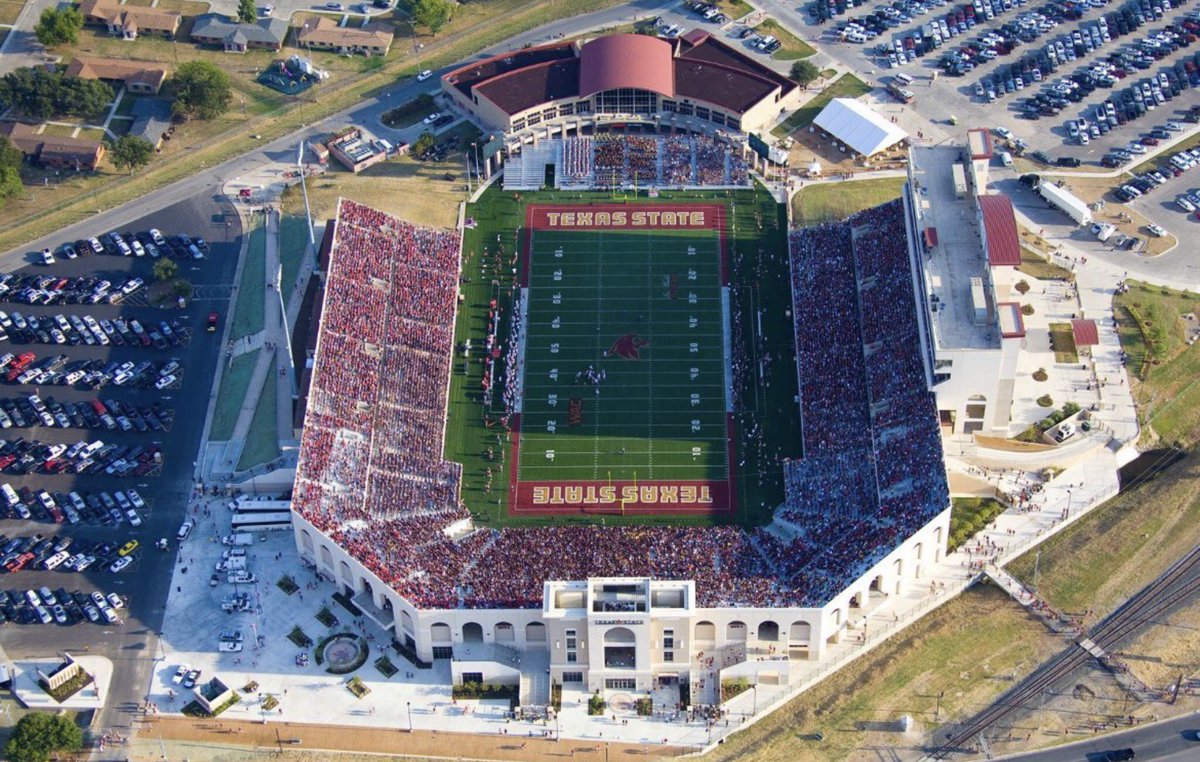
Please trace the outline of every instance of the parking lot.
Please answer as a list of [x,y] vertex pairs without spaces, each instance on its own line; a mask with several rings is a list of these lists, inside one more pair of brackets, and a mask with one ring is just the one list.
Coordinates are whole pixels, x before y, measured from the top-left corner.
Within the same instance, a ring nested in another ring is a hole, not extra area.
[[[1119,149],[1129,152],[1120,163],[1136,161],[1139,151],[1127,148],[1167,121],[1186,118],[1195,99],[1188,91],[1200,83],[1200,49],[1195,45],[1200,18],[1185,0],[1144,0],[1034,3],[1015,0],[979,0],[969,3],[952,3],[947,0],[899,0],[889,3],[858,5],[823,0],[806,6],[824,51],[877,86],[889,86],[898,73],[915,79],[906,86],[922,116],[936,122],[1007,127],[1033,150],[1043,151],[1051,162],[1063,157],[1096,164]],[[1080,125],[1088,138],[1078,138]]]
[[[60,247],[77,243],[63,240],[52,252],[54,264],[42,264],[43,252],[29,252],[24,266],[7,270],[9,288],[0,295],[0,325],[8,336],[0,348],[0,436],[0,505],[7,511],[0,521],[1,547],[18,543],[0,559],[0,590],[4,590],[4,643],[10,658],[44,657],[52,650],[85,650],[124,658],[151,657],[145,634],[159,629],[177,543],[174,539],[192,493],[192,476],[239,251],[240,225],[232,210],[200,197],[176,205],[119,231],[130,252],[70,256]],[[165,308],[150,306],[154,262],[171,257],[195,291],[182,309],[172,297]],[[186,247],[172,254],[170,235],[207,239],[201,260]],[[26,593],[47,587],[56,603],[40,606],[52,616],[49,625]],[[166,241],[155,258],[136,234],[158,229]],[[208,332],[209,315],[216,312],[219,330]],[[121,287],[136,279],[143,284],[123,294]],[[30,298],[30,290],[60,294],[56,296]],[[91,593],[101,592],[109,605],[103,608]],[[122,296],[92,300],[98,291]],[[130,241],[137,239],[144,253],[138,257]],[[138,681],[130,671],[123,678],[126,683]],[[97,230],[93,234],[98,240],[111,231]]]

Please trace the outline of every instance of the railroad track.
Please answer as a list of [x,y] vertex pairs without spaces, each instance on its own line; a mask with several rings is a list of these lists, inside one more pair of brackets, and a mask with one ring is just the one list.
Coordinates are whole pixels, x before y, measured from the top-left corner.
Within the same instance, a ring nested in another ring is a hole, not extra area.
[[[1134,595],[1094,628],[1090,635],[1091,642],[1106,652],[1153,619],[1200,588],[1200,547],[1196,547],[1162,575]],[[1017,711],[1032,708],[1030,702],[1038,698],[1043,692],[1093,658],[1078,642],[1054,657],[1036,672],[971,720],[957,731],[949,733],[946,741],[929,754],[929,758],[944,759],[954,753],[962,751],[968,742],[990,727]]]

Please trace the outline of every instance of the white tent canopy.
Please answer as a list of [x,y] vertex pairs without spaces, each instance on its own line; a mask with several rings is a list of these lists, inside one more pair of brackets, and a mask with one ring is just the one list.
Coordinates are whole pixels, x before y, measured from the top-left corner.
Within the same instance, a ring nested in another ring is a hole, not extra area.
[[889,121],[861,102],[844,98],[836,98],[831,101],[814,120],[814,124],[824,130],[859,154],[869,157],[907,138],[907,133],[897,125]]

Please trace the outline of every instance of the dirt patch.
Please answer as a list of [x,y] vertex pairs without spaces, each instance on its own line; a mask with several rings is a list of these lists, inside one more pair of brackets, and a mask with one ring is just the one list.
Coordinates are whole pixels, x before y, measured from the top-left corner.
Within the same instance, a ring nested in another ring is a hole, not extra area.
[[[235,745],[241,747],[266,747],[285,750],[297,747],[308,750],[326,749],[378,754],[444,757],[451,748],[455,757],[467,759],[510,760],[516,762],[560,762],[565,755],[586,762],[599,762],[605,759],[605,745],[594,741],[555,741],[502,735],[490,736],[419,731],[411,734],[399,729],[289,723],[266,724],[234,721],[197,720],[185,718],[161,718],[145,724],[138,733],[145,739],[192,742],[202,744]],[[691,750],[680,747],[660,746],[649,749],[644,745],[611,743],[606,752],[615,760],[633,754],[642,759],[662,759],[678,756]],[[296,751],[295,760],[328,759],[329,755],[311,756],[311,752]],[[299,743],[280,744],[280,739],[299,739]]]

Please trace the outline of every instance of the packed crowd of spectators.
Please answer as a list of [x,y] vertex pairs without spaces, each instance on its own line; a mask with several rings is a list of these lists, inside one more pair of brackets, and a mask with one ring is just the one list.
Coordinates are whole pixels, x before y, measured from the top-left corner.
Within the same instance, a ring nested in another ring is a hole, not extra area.
[[664,184],[671,186],[679,186],[692,185],[694,181],[694,169],[691,138],[681,136],[670,136],[663,139],[662,144],[662,180]]
[[320,337],[305,420],[294,507],[319,529],[332,532],[349,522],[364,523],[368,532],[380,526],[375,520],[417,511],[458,509],[459,466],[442,461],[442,440],[447,400],[458,275],[459,238],[456,234],[417,227],[346,200],[340,204],[326,285]]
[[863,573],[902,540],[946,508],[949,498],[935,404],[927,385],[918,336],[917,306],[913,290],[902,203],[898,201],[858,213],[846,221],[803,229],[791,235],[792,279],[804,457],[784,462],[786,503],[779,517],[796,525],[809,546],[823,549],[815,554],[789,553],[785,564],[798,587],[811,591],[833,588]]
[[[540,607],[544,580],[633,575],[696,580],[699,606],[820,605],[946,506],[948,496],[934,406],[923,376],[901,208],[897,203],[861,213],[844,223],[804,229],[791,235],[792,286],[805,457],[784,463],[787,503],[779,516],[796,530],[788,540],[774,532],[727,527],[556,526],[474,530],[452,538],[445,527],[469,516],[459,499],[461,465],[441,459],[458,277],[458,238],[452,234],[419,228],[344,200],[340,206],[293,504],[301,514],[412,603],[422,608]],[[594,140],[596,167],[613,162],[613,140]],[[517,351],[506,353],[505,378],[519,377]],[[521,305],[517,303],[510,325],[519,326]]]
[[748,166],[737,150],[728,144],[709,136],[665,136],[625,135],[604,133],[591,137],[563,138],[562,164],[561,171],[564,184],[609,187],[636,184],[640,186],[658,185],[673,186],[744,186],[750,183]]

